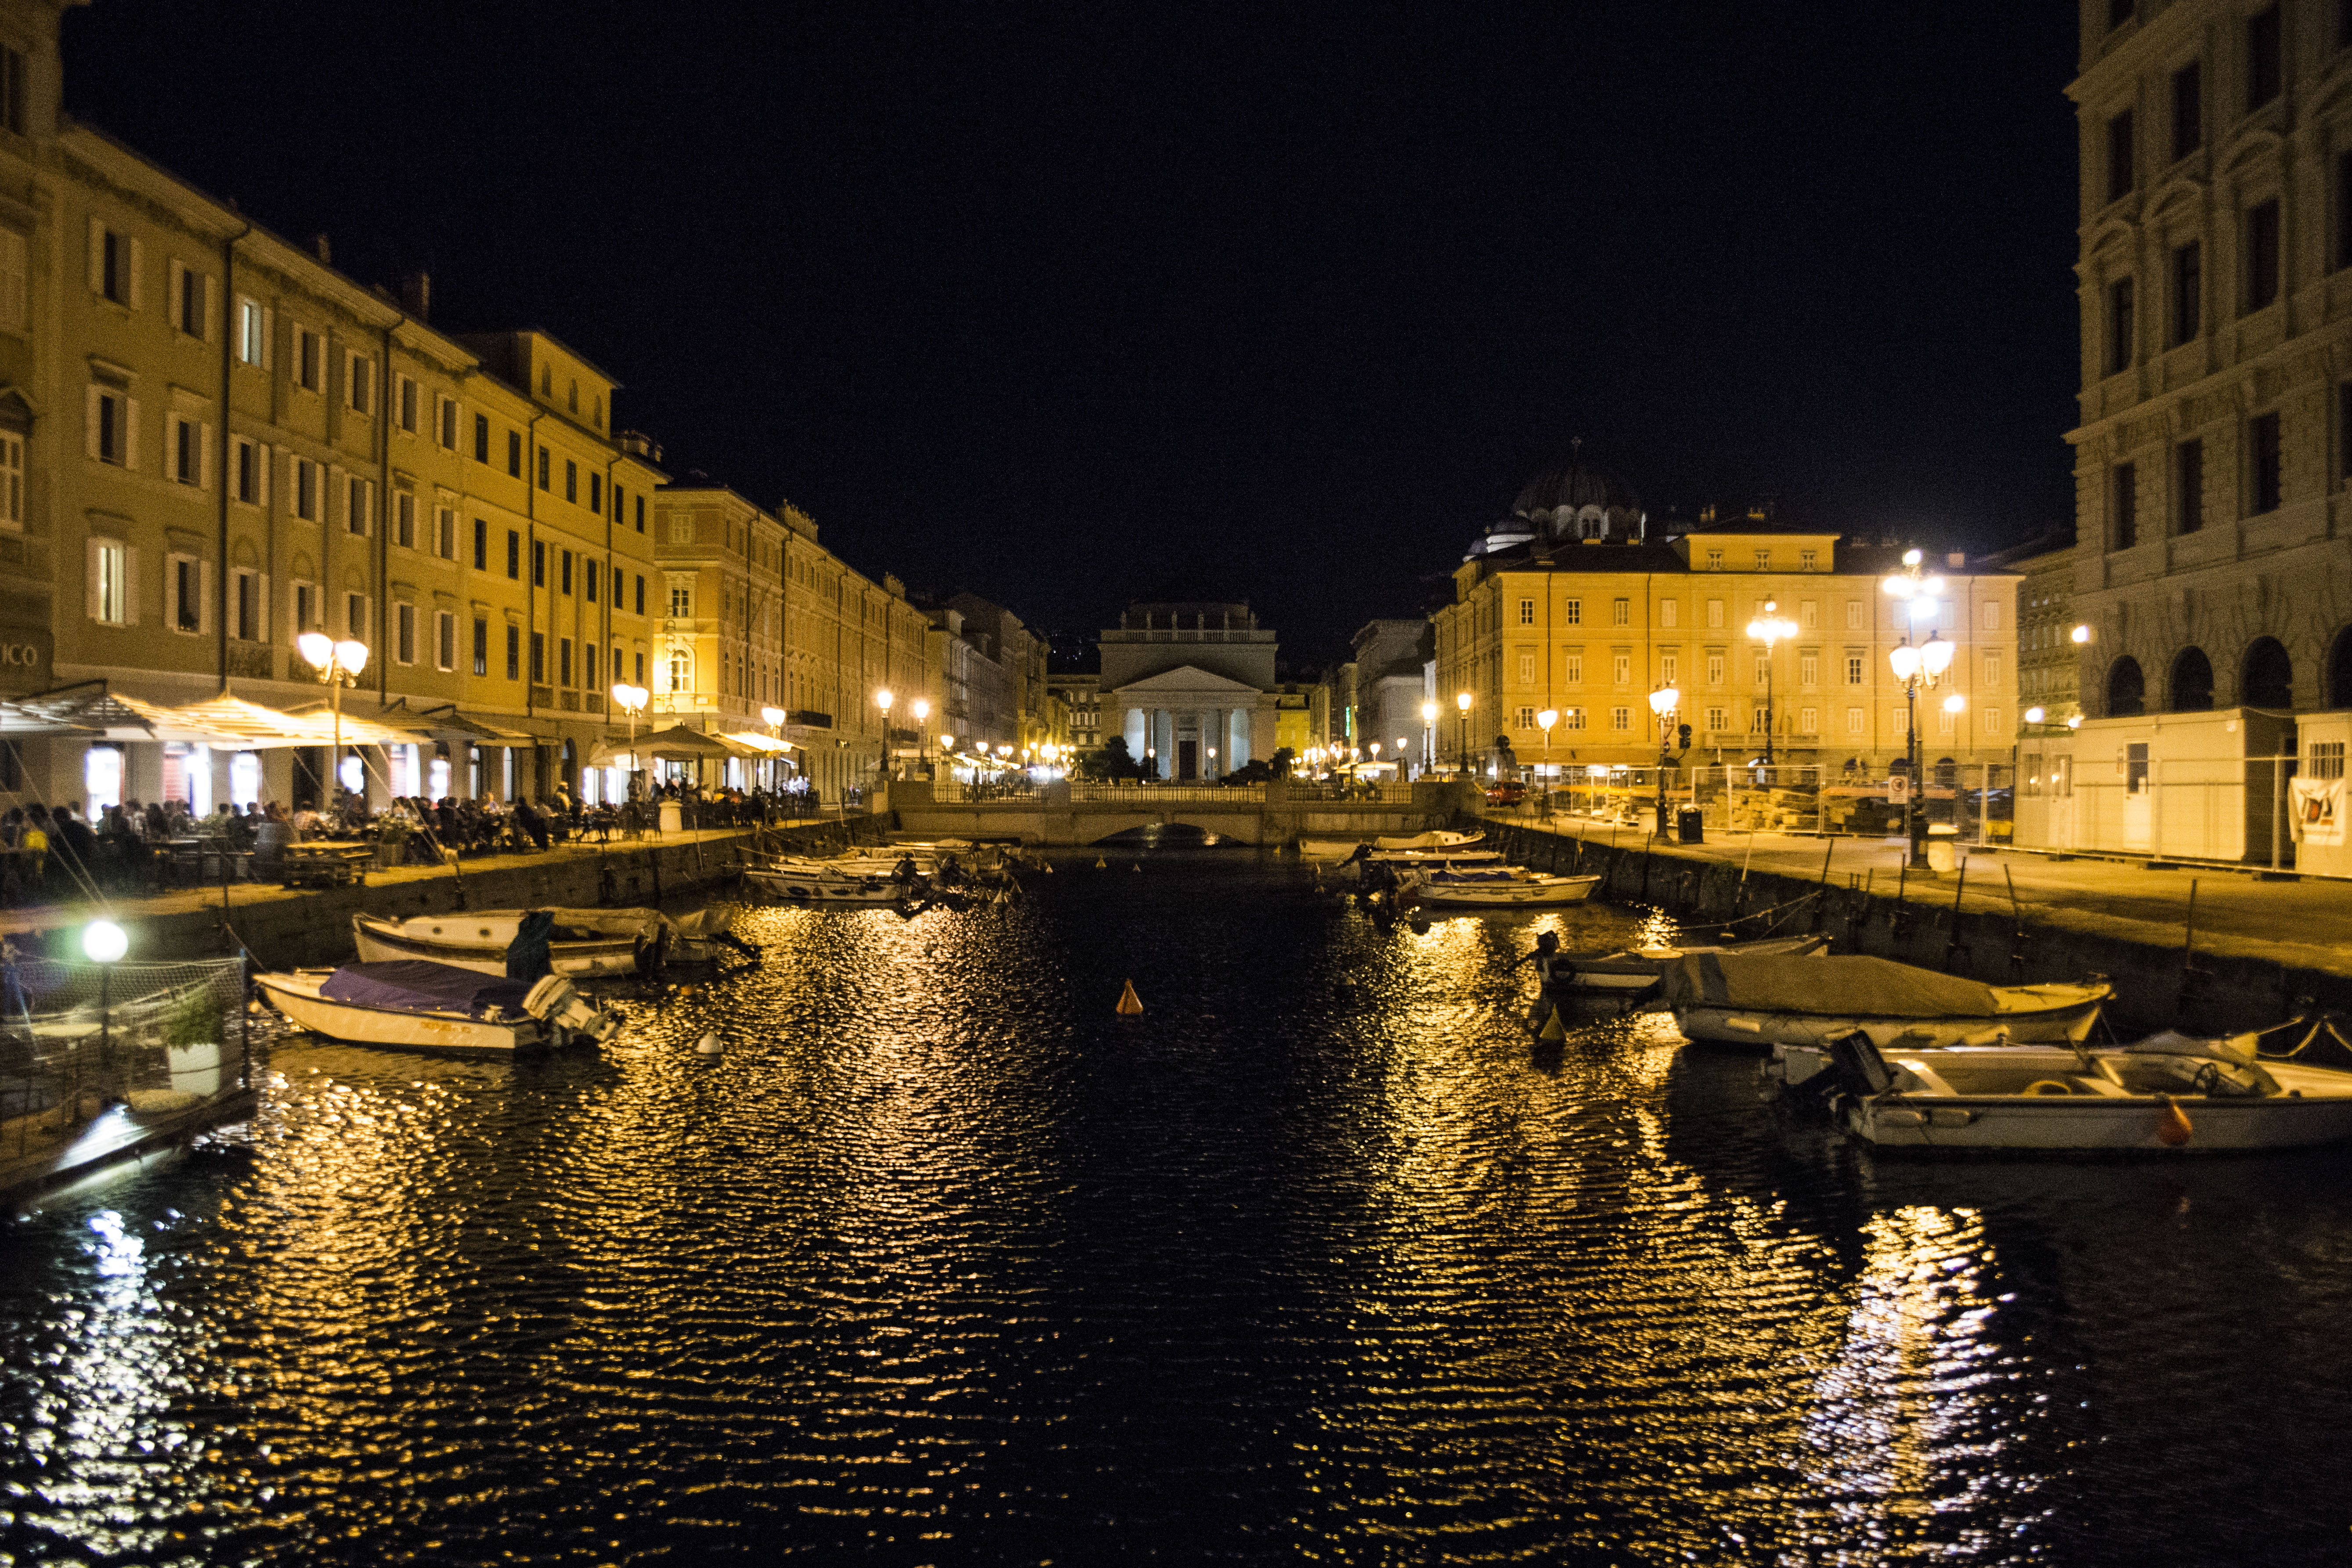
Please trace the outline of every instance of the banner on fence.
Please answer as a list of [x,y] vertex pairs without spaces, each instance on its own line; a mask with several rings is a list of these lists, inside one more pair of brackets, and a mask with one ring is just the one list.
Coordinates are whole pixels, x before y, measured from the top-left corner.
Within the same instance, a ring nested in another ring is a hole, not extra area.
[[2296,840],[2324,847],[2335,847],[2343,845],[2343,779],[2307,778],[2297,776],[2289,781],[2294,801],[2294,830]]

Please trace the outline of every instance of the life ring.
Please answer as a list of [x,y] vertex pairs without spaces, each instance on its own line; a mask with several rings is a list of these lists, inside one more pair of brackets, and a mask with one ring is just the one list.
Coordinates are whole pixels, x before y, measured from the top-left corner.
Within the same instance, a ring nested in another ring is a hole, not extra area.
[[2029,1084],[2022,1092],[2028,1096],[2046,1097],[2053,1096],[2069,1096],[2074,1092],[2072,1086],[2063,1080],[2044,1079]]

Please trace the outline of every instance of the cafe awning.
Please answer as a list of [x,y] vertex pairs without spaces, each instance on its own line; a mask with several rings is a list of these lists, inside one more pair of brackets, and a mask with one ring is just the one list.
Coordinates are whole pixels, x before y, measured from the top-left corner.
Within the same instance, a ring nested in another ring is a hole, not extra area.
[[463,713],[453,705],[410,710],[402,700],[371,717],[389,726],[418,729],[440,742],[460,744],[486,744],[511,747],[529,747],[541,743],[541,739],[528,732],[502,726],[489,720]]
[[621,737],[602,741],[590,753],[590,765],[604,765],[630,755],[673,761],[689,761],[755,754],[747,749],[735,746],[723,738],[676,725],[638,737],[634,742]]
[[751,732],[730,732],[718,737],[723,741],[741,748],[747,753],[763,756],[783,756],[795,749],[792,744],[764,734]]
[[340,731],[333,712],[326,706],[290,712],[277,710],[234,696],[220,696],[173,710],[184,721],[215,730],[232,738],[213,742],[247,749],[332,745],[339,732],[343,745],[379,746],[411,744],[421,739],[421,729],[400,729],[347,712],[341,716]]
[[215,742],[226,738],[188,721],[169,707],[112,691],[106,681],[95,681],[28,697],[0,700],[0,738],[79,735],[90,739]]

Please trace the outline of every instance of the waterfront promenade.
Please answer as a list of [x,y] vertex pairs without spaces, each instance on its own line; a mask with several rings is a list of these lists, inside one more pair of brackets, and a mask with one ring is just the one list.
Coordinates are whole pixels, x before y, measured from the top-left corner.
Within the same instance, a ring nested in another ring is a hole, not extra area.
[[2217,957],[2257,959],[2352,978],[2352,881],[2313,878],[2265,881],[2254,868],[2174,864],[2159,869],[2137,862],[2067,858],[2001,847],[1958,847],[1968,866],[1964,887],[1960,872],[1902,872],[1906,846],[1899,838],[1803,836],[1767,832],[1722,835],[1699,847],[1662,841],[1638,828],[1614,827],[1576,817],[1487,812],[1492,824],[1538,830],[1698,866],[1724,867],[1797,880],[1820,881],[1826,860],[1829,886],[1841,890],[1866,883],[1874,898],[1893,900],[1900,887],[1904,902],[1948,912],[1960,897],[1966,914],[1997,916],[2011,912],[2011,885],[2025,923],[2170,949],[2189,942],[2192,882],[2196,952]]

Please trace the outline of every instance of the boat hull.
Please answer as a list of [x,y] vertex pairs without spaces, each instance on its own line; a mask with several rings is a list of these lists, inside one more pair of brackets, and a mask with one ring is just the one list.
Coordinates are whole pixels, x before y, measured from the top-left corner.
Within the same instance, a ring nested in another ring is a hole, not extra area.
[[1819,935],[1759,939],[1751,942],[1677,948],[1653,957],[1633,951],[1591,958],[1570,958],[1555,970],[1554,986],[1571,992],[1596,992],[1614,995],[1643,991],[1660,984],[1670,959],[1695,952],[1768,953],[1780,955],[1805,955],[1827,949],[1828,939]]
[[2303,1089],[2302,1097],[2221,1098],[2188,1095],[2171,1097],[2191,1131],[2184,1141],[2168,1144],[2162,1136],[2167,1112],[2155,1097],[1894,1096],[1842,1105],[1842,1121],[1853,1136],[1880,1148],[2074,1152],[2138,1152],[2171,1155],[2300,1148],[2352,1139],[2352,1095],[2341,1082],[2317,1093],[2299,1080],[2314,1070],[2263,1064],[2286,1089]]
[[2086,1039],[2107,994],[2105,987],[2076,987],[2095,994],[2072,1003],[2036,1010],[1960,1016],[1919,1017],[1774,1012],[1702,1005],[1676,1008],[1677,1027],[1691,1041],[1762,1050],[1779,1045],[1814,1046],[1859,1031],[1905,1048],[1917,1049],[1988,1043],[2004,1030],[2014,1044],[2062,1044]]
[[[510,931],[502,942],[495,936],[473,936],[473,931],[498,930],[455,917],[436,923],[446,929],[439,937],[416,931],[417,922],[394,922],[358,913],[352,920],[354,943],[360,962],[372,963],[419,958],[487,974],[505,974],[507,945],[513,940]],[[638,971],[638,943],[633,939],[610,938],[591,942],[560,942],[550,943],[552,972],[572,978],[631,974]]]
[[809,902],[864,907],[886,907],[903,902],[909,895],[905,886],[877,878],[843,879],[750,868],[742,872],[746,882],[768,896]]
[[1586,901],[1601,879],[1591,877],[1460,885],[1450,887],[1433,881],[1422,883],[1414,891],[1419,902],[1444,907],[1500,908],[1548,907]]
[[411,1052],[479,1058],[507,1058],[552,1049],[557,1031],[542,1020],[529,1017],[491,1022],[452,1015],[422,1014],[375,1008],[326,999],[316,993],[328,971],[291,974],[257,974],[255,983],[278,1012],[301,1027],[345,1042]]

